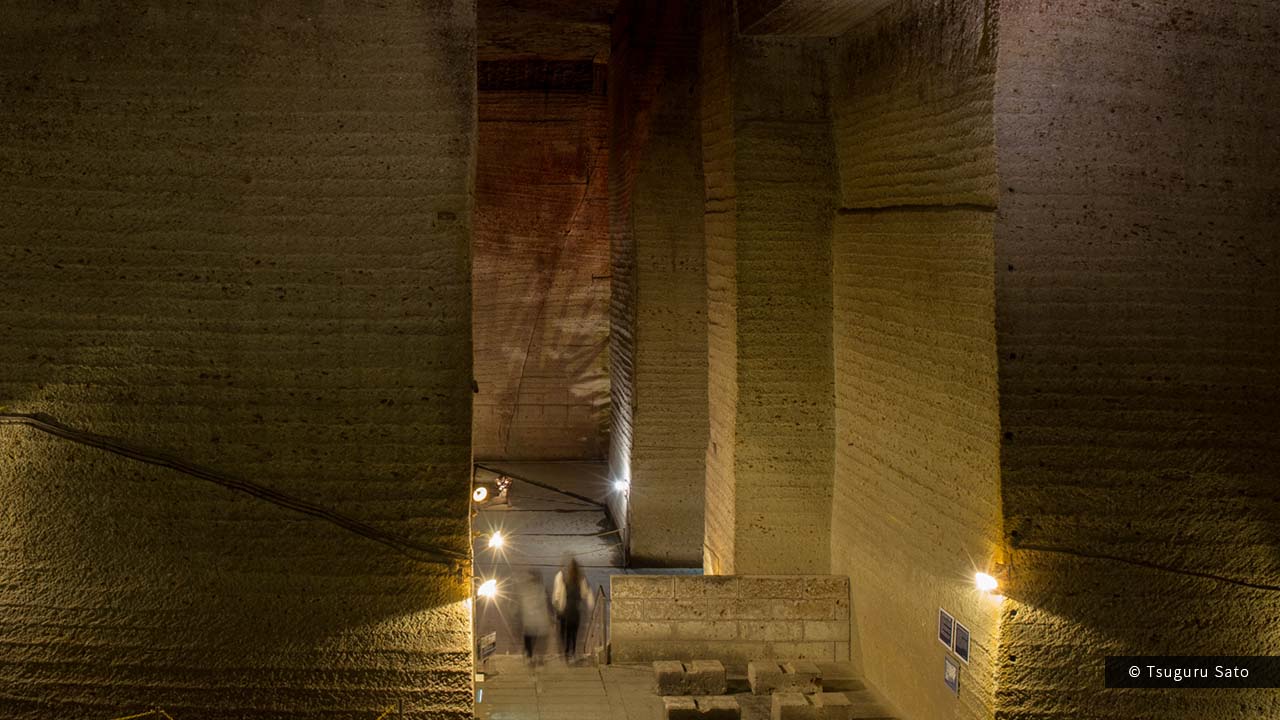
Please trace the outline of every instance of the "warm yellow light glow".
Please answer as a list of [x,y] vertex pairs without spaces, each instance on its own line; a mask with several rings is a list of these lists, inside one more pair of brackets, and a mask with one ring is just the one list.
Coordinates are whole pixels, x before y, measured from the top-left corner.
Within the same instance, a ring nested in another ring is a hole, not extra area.
[[484,501],[488,498],[489,492],[488,488],[485,486],[478,486],[474,489],[472,497],[474,501],[478,503]]
[[487,598],[492,598],[496,596],[497,592],[497,583],[496,579],[490,579],[483,582],[480,586],[477,593],[479,596]]
[[980,591],[987,592],[991,592],[997,589],[999,584],[996,578],[989,574],[982,572],[975,573],[975,584]]
[[625,493],[629,488],[629,484],[626,480],[618,479],[620,480],[615,480],[613,486],[615,491],[622,493]]
[[492,549],[501,549],[505,543],[505,539],[501,531],[495,531],[490,536],[488,544],[488,547]]

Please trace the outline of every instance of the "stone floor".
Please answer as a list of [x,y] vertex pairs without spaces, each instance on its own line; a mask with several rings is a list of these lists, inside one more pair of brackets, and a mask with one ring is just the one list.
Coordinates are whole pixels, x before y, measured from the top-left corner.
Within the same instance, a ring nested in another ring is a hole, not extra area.
[[475,718],[494,720],[654,720],[658,717],[661,701],[653,692],[651,667],[643,666],[595,666],[569,667],[559,660],[550,661],[537,668],[530,668],[521,656],[499,655],[488,659],[485,680],[476,684],[480,701],[476,706]]
[[[661,698],[654,693],[652,666],[636,664],[569,667],[559,660],[549,660],[533,669],[519,655],[497,655],[487,660],[485,679],[476,684],[480,701],[476,704],[475,717],[490,720],[658,720],[661,716]],[[853,717],[859,720],[892,720],[894,716],[853,674],[845,663],[820,663],[824,676],[824,688],[829,691],[846,692],[855,703],[856,711]],[[730,674],[729,691],[738,698],[742,711],[742,720],[769,720],[771,697],[750,695],[745,676]]]

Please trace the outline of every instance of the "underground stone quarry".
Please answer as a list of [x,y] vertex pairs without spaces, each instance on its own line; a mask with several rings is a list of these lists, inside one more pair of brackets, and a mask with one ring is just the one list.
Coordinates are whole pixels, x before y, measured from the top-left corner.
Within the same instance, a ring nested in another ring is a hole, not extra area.
[[0,3],[0,699],[0,718],[94,720],[840,718],[919,720],[1255,720],[1280,716],[1280,112],[1280,4],[1271,0],[266,0],[192,4],[159,0]]

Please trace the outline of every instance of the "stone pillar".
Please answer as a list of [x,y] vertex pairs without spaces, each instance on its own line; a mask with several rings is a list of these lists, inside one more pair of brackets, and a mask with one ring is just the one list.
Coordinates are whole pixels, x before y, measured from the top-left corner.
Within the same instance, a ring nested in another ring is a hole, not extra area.
[[[833,246],[836,433],[831,572],[850,576],[854,642],[851,656],[865,680],[891,698],[904,717],[991,718],[993,710],[1000,604],[974,590],[973,573],[998,559],[1002,541],[994,299],[995,151],[991,117],[995,67],[995,22],[984,0],[940,4],[931,0],[903,0],[841,37],[833,99],[833,121],[842,182]],[[906,632],[906,628],[930,628],[943,607],[971,632],[971,650],[957,697],[939,680],[942,648],[931,632]]]
[[629,483],[628,492],[614,492],[613,512],[626,526],[632,565],[688,567],[700,564],[703,532],[703,485],[706,438],[706,304],[702,206],[702,175],[698,126],[696,7],[680,2],[623,2],[615,19],[609,88],[612,112],[610,181],[613,282],[611,355],[612,397],[611,477]]
[[793,573],[828,571],[832,459],[832,389],[830,248],[835,178],[827,89],[831,44],[825,40],[754,38],[737,35],[731,2],[703,3],[703,141],[709,323],[709,399],[711,435],[707,450],[707,530],[704,549],[704,570],[715,573]]

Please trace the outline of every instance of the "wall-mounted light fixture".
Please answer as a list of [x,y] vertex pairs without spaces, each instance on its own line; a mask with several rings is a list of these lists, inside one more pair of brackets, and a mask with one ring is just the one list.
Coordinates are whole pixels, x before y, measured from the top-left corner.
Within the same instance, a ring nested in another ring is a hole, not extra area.
[[496,597],[498,590],[496,579],[488,579],[481,583],[477,591],[478,596],[490,599]]
[[618,479],[613,482],[613,488],[616,492],[625,494],[629,491],[630,483],[626,480]]
[[1007,566],[1003,564],[997,563],[992,566],[988,572],[976,572],[974,578],[976,588],[983,593],[994,594],[998,594],[1003,583],[1007,576]]
[[508,492],[511,485],[511,479],[504,476],[500,476],[492,481],[476,482],[472,494],[472,501],[477,504],[501,504],[508,501]]
[[489,536],[488,547],[491,549],[500,549],[504,547],[505,543],[505,537],[501,531],[495,531]]

